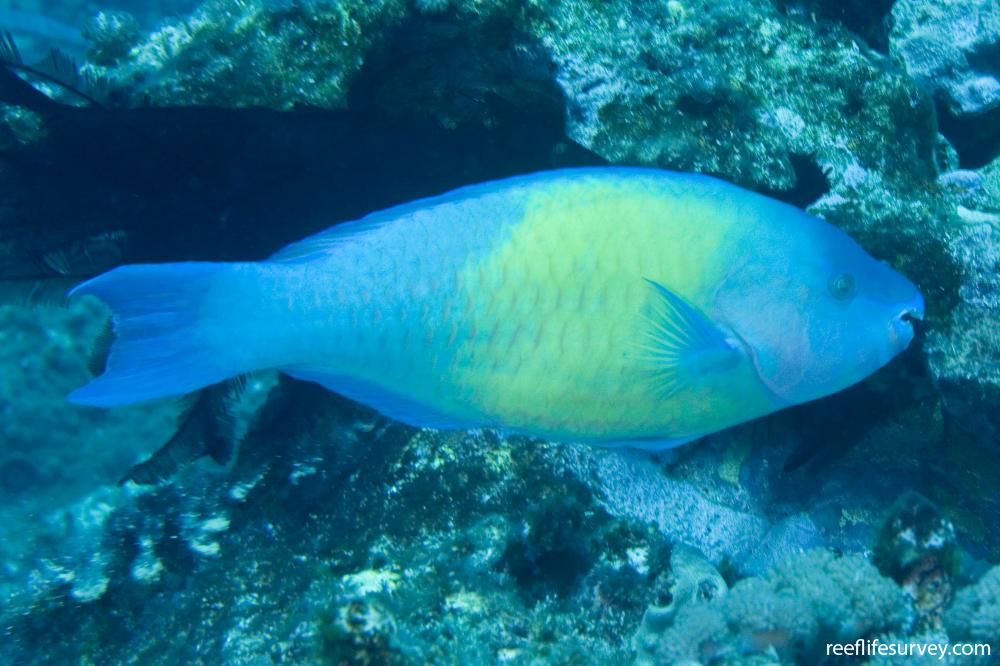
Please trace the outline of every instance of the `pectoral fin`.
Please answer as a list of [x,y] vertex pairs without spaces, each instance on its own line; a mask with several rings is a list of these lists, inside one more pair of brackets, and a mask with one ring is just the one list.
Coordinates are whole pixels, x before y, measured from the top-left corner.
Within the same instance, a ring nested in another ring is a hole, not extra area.
[[699,386],[712,376],[731,368],[742,355],[741,347],[700,310],[671,290],[652,280],[647,280],[655,292],[647,316],[647,327],[642,340],[643,355],[651,364],[651,370],[666,398],[684,389]]

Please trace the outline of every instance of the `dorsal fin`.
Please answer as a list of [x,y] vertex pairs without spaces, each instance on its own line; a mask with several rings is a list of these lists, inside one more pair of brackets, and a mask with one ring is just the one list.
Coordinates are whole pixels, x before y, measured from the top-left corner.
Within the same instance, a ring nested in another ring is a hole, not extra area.
[[268,258],[268,262],[294,262],[312,259],[327,253],[334,247],[382,226],[391,219],[383,211],[355,221],[343,223],[312,235],[291,244],[279,250]]
[[442,194],[415,200],[372,213],[358,220],[342,223],[293,243],[279,250],[266,260],[273,262],[295,262],[311,259],[325,254],[338,245],[377,229],[388,223],[410,215],[419,210],[480,197],[493,192],[502,191],[509,191],[511,185],[528,185],[536,180],[560,178],[573,171],[585,171],[585,169],[566,169],[540,174],[533,174],[513,176],[500,180],[464,186]]

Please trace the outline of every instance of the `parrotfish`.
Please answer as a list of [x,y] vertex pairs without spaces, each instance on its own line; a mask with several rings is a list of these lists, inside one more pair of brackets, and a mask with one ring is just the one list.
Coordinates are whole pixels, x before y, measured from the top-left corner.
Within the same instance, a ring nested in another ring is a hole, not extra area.
[[273,369],[319,384],[410,425],[446,429],[490,428],[549,439],[656,449],[674,446],[783,408],[829,395],[864,379],[906,348],[914,335],[911,319],[923,317],[923,297],[909,280],[873,257],[841,230],[792,206],[708,176],[650,169],[609,167],[557,170],[480,184],[381,211],[311,236],[259,262],[225,263],[197,262],[122,266],[79,285],[72,293],[94,295],[110,306],[116,338],[103,374],[70,395],[75,403],[106,407],[187,393],[254,370]]

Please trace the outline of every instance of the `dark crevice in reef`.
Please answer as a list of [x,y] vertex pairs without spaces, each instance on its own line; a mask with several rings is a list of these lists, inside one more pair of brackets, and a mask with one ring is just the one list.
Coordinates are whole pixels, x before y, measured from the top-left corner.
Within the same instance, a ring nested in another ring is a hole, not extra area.
[[945,103],[941,102],[936,105],[940,131],[948,140],[958,153],[960,166],[966,169],[977,169],[988,164],[1000,155],[1000,107],[977,115],[960,117],[951,112]]
[[531,508],[526,519],[527,529],[525,535],[509,542],[499,563],[499,569],[507,573],[513,578],[522,594],[531,601],[537,602],[551,595],[566,597],[594,565],[597,558],[592,544],[596,520],[607,520],[606,516],[587,516],[591,499],[589,492],[582,488],[577,488],[577,493],[548,504],[539,504]]
[[[427,21],[424,29],[402,31],[381,58],[373,56],[359,77],[347,110],[193,107],[119,108],[76,108],[52,102],[16,78],[0,82],[0,100],[27,104],[43,118],[45,136],[29,146],[12,146],[0,156],[0,175],[9,185],[0,196],[0,233],[13,250],[11,259],[0,270],[0,281],[36,275],[44,257],[57,250],[63,255],[110,235],[119,240],[114,264],[188,260],[249,260],[262,258],[284,245],[325,228],[398,203],[438,194],[462,185],[552,168],[602,164],[603,160],[564,137],[564,97],[551,80],[551,63],[513,48],[511,31],[503,25],[469,34],[444,21]],[[88,266],[82,278],[114,265]],[[483,58],[485,49],[501,54]]]
[[895,0],[776,0],[777,7],[787,13],[797,13],[842,24],[866,42],[871,48],[883,53],[888,53],[888,40],[892,27],[891,11]]
[[546,53],[521,37],[510,16],[493,17],[471,31],[457,16],[444,15],[421,18],[398,29],[382,48],[368,56],[350,91],[347,104],[351,110],[393,123],[433,123],[459,133],[488,130],[504,155],[499,160],[512,173],[537,170],[537,160],[522,160],[521,155],[540,155],[539,147],[549,151],[550,162],[566,166],[604,165],[605,161],[566,138],[565,123],[566,97],[555,81],[556,66]]
[[908,442],[916,457],[910,471],[912,488],[925,493],[933,483],[934,469],[915,452],[929,451],[938,446],[943,435],[943,417],[936,395],[937,391],[929,374],[923,344],[923,332],[918,325],[917,337],[910,348],[894,360],[879,374],[828,398],[796,406],[767,419],[795,433],[798,444],[784,461],[783,472],[774,489],[775,505],[794,506],[804,498],[813,497],[822,485],[823,477],[844,464],[867,439],[880,436],[898,414],[908,414],[920,424],[913,430],[920,433]]
[[806,155],[792,154],[789,158],[795,173],[795,184],[791,189],[777,190],[766,188],[759,188],[757,191],[800,208],[805,208],[829,192],[831,188],[827,175],[817,163],[813,155]]

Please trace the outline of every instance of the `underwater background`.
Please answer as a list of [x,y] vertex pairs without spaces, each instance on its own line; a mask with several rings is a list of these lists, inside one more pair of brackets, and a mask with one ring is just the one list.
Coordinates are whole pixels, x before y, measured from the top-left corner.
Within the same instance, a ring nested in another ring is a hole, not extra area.
[[[0,663],[11,664],[437,664],[679,664],[1000,663],[1000,326],[1000,6],[993,0],[185,0],[98,2],[10,0],[1,3],[0,155]],[[61,299],[69,285],[121,263],[255,259],[336,222],[469,183],[558,167],[602,164],[651,166],[708,173],[799,206],[833,223],[915,282],[927,300],[927,318],[911,348],[869,379],[843,392],[656,454],[405,426],[320,388],[271,375],[253,376],[241,391],[104,410],[70,405],[64,396],[89,379],[107,313],[96,299]],[[851,658],[828,655],[827,644],[857,641],[993,644],[993,656]]]

